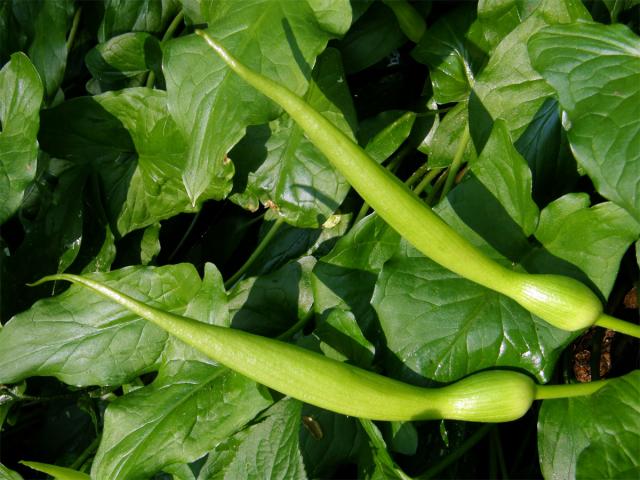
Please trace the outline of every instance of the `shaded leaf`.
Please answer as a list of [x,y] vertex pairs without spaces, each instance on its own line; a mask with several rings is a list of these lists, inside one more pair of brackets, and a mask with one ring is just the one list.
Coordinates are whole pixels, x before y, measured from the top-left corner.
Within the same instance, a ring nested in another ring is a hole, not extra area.
[[297,261],[288,263],[270,274],[249,278],[238,283],[229,293],[229,306],[231,313],[233,327],[266,336],[276,336],[284,332],[298,321],[306,317],[310,311],[313,301],[311,289],[310,273],[316,261],[313,257],[304,257]]
[[398,246],[400,236],[376,215],[372,214],[353,226],[349,232],[338,240],[331,252],[320,259],[313,270],[312,281],[315,313],[322,315],[329,312],[333,307],[352,312],[360,328],[367,337],[376,329],[376,315],[370,303],[377,276],[385,262],[391,257]]
[[396,21],[388,21],[393,14],[391,10],[380,2],[374,2],[353,25],[339,44],[339,48],[342,54],[346,73],[353,74],[373,65],[384,58],[406,41],[406,37]]
[[11,60],[0,71],[0,195],[3,199],[0,205],[0,224],[4,223],[18,209],[27,186],[35,177],[38,146],[36,138],[39,126],[39,111],[43,94],[43,88],[38,73],[27,57],[21,53],[11,55]]
[[[248,272],[252,275],[263,275],[281,267],[289,261],[308,255],[321,256],[327,253],[338,238],[345,234],[350,225],[351,214],[338,214],[330,216],[321,228],[311,229],[302,229],[293,227],[287,224],[282,224],[273,239],[270,245],[256,260]],[[261,237],[271,227],[272,222],[265,222],[261,230]]]
[[[85,220],[83,196],[87,173],[82,169],[71,168],[68,162],[52,160],[30,189],[21,212],[21,217],[25,235],[21,243],[8,257],[3,263],[2,279],[3,287],[0,291],[4,315],[12,315],[29,307],[36,299],[53,294],[57,290],[49,286],[27,287],[26,283],[36,281],[44,275],[67,270],[78,258],[83,245]],[[42,163],[47,164],[46,155],[41,154],[40,159]],[[93,228],[88,228],[87,232],[94,233]],[[105,258],[106,263],[110,262],[110,258]],[[104,230],[105,226],[101,225],[100,229]]]
[[579,178],[576,162],[571,152],[566,135],[561,125],[560,111],[557,100],[549,97],[541,106],[527,127],[514,144],[519,153],[526,159],[533,177],[533,196],[535,200],[541,207],[563,194],[574,191]]
[[102,90],[114,90],[120,87],[139,85],[143,78],[142,74],[160,66],[161,56],[160,43],[156,38],[146,32],[130,32],[118,36],[99,44],[87,53],[85,60],[87,67],[95,79],[103,84]]
[[472,161],[471,170],[488,191],[496,198],[506,211],[509,216],[521,229],[523,233],[527,237],[533,233],[538,221],[538,209],[531,196],[532,192],[532,186],[531,173],[527,164],[514,148],[505,122],[499,120],[495,122],[490,136],[484,148],[476,161]]
[[98,31],[98,38],[101,43],[115,36],[132,31],[139,32],[160,33],[169,22],[172,16],[176,14],[180,6],[178,0],[137,0],[133,2],[125,0],[106,0],[104,15]]
[[54,97],[63,79],[67,58],[67,50],[66,41],[67,31],[70,26],[75,3],[71,0],[32,0],[34,1],[13,2],[13,12],[19,23],[22,32],[26,34],[28,47],[24,49],[39,72],[44,87],[45,97]]
[[462,101],[468,98],[469,93],[474,82],[474,77],[484,61],[484,54],[466,37],[470,27],[476,16],[476,6],[471,4],[461,6],[441,17],[429,28],[412,53],[413,57],[430,67],[429,74],[432,85],[435,100],[440,104]]
[[340,415],[312,406],[305,404],[302,411],[303,415],[312,418],[322,431],[322,438],[312,434],[307,428],[300,428],[300,446],[308,475],[312,478],[321,478],[330,477],[336,468],[350,462],[354,464],[361,455],[362,450],[368,447],[366,437],[359,426],[357,419]]
[[550,27],[540,31],[530,40],[529,49],[533,65],[556,90],[567,118],[564,122],[572,148],[578,162],[592,179],[599,193],[623,207],[640,223],[640,120],[637,107],[640,102],[640,88],[637,83],[640,76],[640,39],[627,27],[620,25],[608,26],[587,22],[561,26]]
[[[348,361],[363,368],[369,368],[372,364],[375,353],[375,347],[364,336],[354,317],[353,313],[339,308],[334,308],[329,311],[327,315],[324,315],[315,328],[314,333],[322,342],[320,346],[327,356],[342,361]],[[331,351],[326,351],[328,347]]]

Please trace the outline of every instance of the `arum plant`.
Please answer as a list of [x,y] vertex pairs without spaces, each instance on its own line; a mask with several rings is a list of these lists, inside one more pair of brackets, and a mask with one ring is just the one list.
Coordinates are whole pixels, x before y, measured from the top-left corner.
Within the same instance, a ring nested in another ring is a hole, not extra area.
[[511,421],[524,415],[536,399],[565,398],[595,393],[606,384],[607,380],[575,385],[538,385],[528,376],[514,371],[500,370],[478,372],[444,387],[429,389],[406,384],[327,357],[291,344],[233,329],[203,323],[151,307],[92,279],[70,274],[58,274],[45,277],[33,285],[48,281],[66,280],[83,286],[102,296],[114,301],[218,362],[259,383],[304,402],[342,414],[374,420],[395,421],[441,419],[450,419],[489,423]]
[[616,330],[640,338],[640,327],[607,315],[597,295],[581,282],[565,276],[545,274],[532,274],[511,270],[491,259],[477,249],[442,220],[418,197],[394,175],[371,159],[361,148],[312,107],[285,87],[243,65],[204,31],[195,30],[238,76],[283,108],[304,131],[310,140],[344,176],[365,201],[396,231],[425,255],[456,274],[510,297],[532,313],[558,328],[569,331],[574,331],[597,325]]

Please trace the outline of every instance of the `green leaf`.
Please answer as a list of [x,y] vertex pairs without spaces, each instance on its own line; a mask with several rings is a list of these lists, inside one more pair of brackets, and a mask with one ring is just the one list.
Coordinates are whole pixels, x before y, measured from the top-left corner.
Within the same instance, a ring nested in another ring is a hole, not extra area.
[[[602,203],[589,208],[590,201],[587,194],[568,194],[551,203],[542,211],[535,236],[542,244],[542,248],[536,248],[522,261],[526,269],[533,273],[540,272],[561,274],[573,276],[595,287],[604,299],[608,297],[618,273],[621,259],[630,246],[640,235],[640,227],[625,210],[610,202]],[[559,258],[566,262],[558,262]]]
[[257,414],[271,403],[267,391],[250,380],[223,367],[198,361],[182,361],[173,357],[160,371],[153,383],[120,398],[109,405],[105,414],[104,435],[92,466],[92,477],[116,479],[144,479],[173,463],[183,463],[195,461],[221,441],[241,428]]
[[104,90],[115,89],[119,86],[128,86],[128,81],[132,79],[139,84],[143,77],[141,75],[159,66],[161,59],[160,43],[156,38],[146,32],[130,32],[110,39],[103,43],[99,44],[87,53],[85,61],[87,67],[95,79],[104,84]]
[[[108,92],[98,96],[73,99],[43,113],[43,125],[40,137],[44,149],[53,155],[87,167],[98,175],[105,198],[107,214],[121,235],[150,225],[180,213],[194,211],[183,185],[182,178],[186,168],[185,152],[187,147],[183,138],[167,109],[166,92],[144,88],[131,88],[116,92]],[[99,122],[101,128],[92,127],[93,122]]]
[[542,0],[481,0],[478,5],[477,12],[477,19],[475,23],[472,27],[472,36],[475,41],[487,51],[493,50],[503,38],[526,19],[538,6]]
[[[48,296],[55,292],[55,288],[47,287],[28,288],[25,283],[36,281],[44,275],[67,270],[78,258],[84,242],[83,224],[86,220],[83,190],[88,176],[83,169],[70,168],[69,162],[54,160],[48,162],[46,155],[40,154],[41,165],[48,163],[29,190],[21,212],[21,219],[25,234],[24,239],[3,263],[2,279],[3,287],[0,292],[4,309],[3,314],[9,316],[27,308],[37,299]],[[87,225],[87,234],[94,235],[94,230]],[[89,248],[90,239],[87,239],[85,247]],[[105,225],[95,227],[104,231]],[[101,223],[97,215],[96,224]]]
[[[237,172],[234,182],[237,192],[230,198],[248,210],[257,210],[258,202],[273,207],[289,224],[303,228],[315,228],[323,224],[342,202],[350,187],[344,179],[306,137],[298,125],[286,115],[270,124],[269,128],[261,127],[247,129],[247,135],[228,156],[236,164]],[[354,139],[351,125],[355,124],[355,113],[345,80],[339,53],[334,49],[327,49],[318,59],[308,90],[304,97],[307,102],[329,119],[350,137]]]
[[[429,156],[429,165],[433,168],[446,167],[450,165],[458,148],[458,144],[468,123],[468,106],[467,102],[460,102],[447,113],[436,129],[430,142],[425,145],[424,150]],[[477,156],[476,151],[472,142],[468,142],[463,155],[462,162],[472,162]]]
[[538,31],[548,25],[573,22],[582,19],[588,19],[589,15],[582,3],[576,0],[542,0],[536,10],[514,29],[497,45],[486,66],[476,78],[474,93],[493,119],[505,119],[514,140],[518,138],[524,131],[547,99],[553,95],[553,90],[532,67],[527,50],[527,41]]
[[398,245],[401,237],[376,215],[372,214],[353,226],[347,234],[340,238],[330,253],[321,258],[313,269],[312,284],[314,299],[314,308],[317,314],[321,315],[336,307],[343,310],[352,312],[362,331],[368,337],[376,328],[376,315],[370,303],[377,276],[385,262],[392,256]]
[[613,379],[599,391],[589,396],[564,399],[545,400],[540,410],[538,422],[538,448],[542,473],[547,478],[562,478],[570,480],[576,478],[634,478],[640,473],[640,465],[637,449],[640,442],[640,388],[640,371],[636,370],[625,376]]
[[[330,250],[337,239],[346,233],[350,225],[351,214],[337,214],[332,216],[323,224],[322,228],[310,229],[302,229],[293,227],[287,224],[282,224],[269,246],[256,260],[249,271],[250,275],[262,275],[273,271],[285,265],[288,261],[297,259],[306,255],[323,256]],[[261,237],[271,226],[273,222],[264,222],[261,231]]]
[[198,477],[198,480],[239,479],[260,479],[267,478],[290,479],[307,479],[299,445],[298,434],[301,423],[301,402],[286,397],[274,405],[257,420],[258,423],[220,443],[210,454]]
[[22,461],[21,463],[35,470],[52,476],[56,480],[90,480],[90,476],[84,473],[65,467],[37,462],[27,461]]
[[364,368],[369,368],[372,364],[375,353],[375,347],[364,336],[356,321],[352,312],[337,308],[329,310],[320,320],[315,328],[314,333],[322,342],[319,347],[324,351],[328,347],[333,351],[324,353],[328,356],[343,361],[349,360],[354,364]]
[[189,465],[185,464],[175,464],[163,468],[163,472],[171,475],[173,480],[197,480]]
[[246,279],[238,283],[229,293],[229,307],[232,317],[232,323],[233,327],[265,336],[276,336],[284,332],[298,321],[306,317],[311,309],[313,300],[311,289],[310,273],[316,261],[313,257],[304,257],[297,261],[289,263],[277,270],[269,274]]
[[3,200],[0,205],[0,224],[4,223],[18,209],[27,186],[35,177],[38,146],[36,138],[39,126],[39,111],[43,95],[43,88],[38,73],[27,57],[21,53],[11,55],[11,60],[0,71],[0,196]]
[[38,71],[42,80],[46,97],[50,98],[55,95],[63,79],[67,60],[67,51],[66,38],[73,14],[74,4],[73,0],[36,0],[21,2],[13,2],[13,12],[20,25],[22,31],[27,37],[27,45],[26,52]]
[[429,72],[435,100],[440,104],[462,101],[468,98],[469,93],[474,82],[474,77],[484,61],[484,54],[466,37],[470,27],[476,16],[476,9],[474,3],[461,6],[442,16],[429,28],[412,53],[413,57],[430,67]]
[[505,122],[498,120],[494,124],[491,134],[478,159],[471,163],[471,170],[483,185],[496,199],[501,204],[512,221],[516,223],[527,237],[533,233],[538,221],[538,209],[531,196],[532,190],[532,184],[531,173],[527,164],[515,149],[513,145]]
[[[270,405],[271,400],[265,388],[231,371],[214,363],[201,353],[171,336],[162,355],[162,365],[155,380],[151,384],[126,395],[109,405],[105,418],[104,436],[94,462],[92,476],[99,478],[145,478],[171,465],[195,461],[221,441],[241,428],[259,412]],[[206,264],[204,279],[199,287],[191,286],[191,298],[183,310],[185,315],[202,322],[224,326],[229,326],[229,315],[226,296],[221,275],[213,264]]]
[[[116,305],[74,286],[55,298],[40,300],[30,309],[12,318],[0,332],[0,383],[11,383],[30,376],[54,376],[71,385],[116,385],[157,368],[157,362],[164,347],[167,336],[163,331]],[[183,313],[200,284],[200,280],[193,266],[184,264],[157,268],[130,267],[108,273],[98,273],[87,275],[140,299],[176,313]]]
[[393,14],[389,8],[380,2],[374,2],[366,11],[353,25],[339,44],[347,74],[353,74],[373,65],[384,58],[406,41],[406,37],[395,20],[389,21]]
[[587,22],[546,28],[537,33],[529,42],[529,50],[533,65],[556,90],[567,117],[564,122],[576,159],[593,181],[599,193],[623,207],[640,223],[640,119],[636,108],[640,101],[640,88],[637,83],[640,76],[640,38],[623,25],[608,26]]
[[392,450],[405,455],[415,455],[418,445],[419,435],[413,423],[409,422],[388,422],[388,429],[391,439],[389,443]]
[[[165,92],[144,88],[137,88],[114,92],[94,97],[103,108],[120,120],[129,133],[134,144],[138,157],[128,185],[123,186],[126,190],[126,199],[117,213],[118,231],[122,234],[148,226],[182,212],[194,211],[182,183],[182,177],[187,168],[185,154],[186,146],[182,136],[167,109],[167,98]],[[107,190],[115,189],[122,180],[103,176]],[[118,206],[114,204],[112,211]]]
[[555,329],[532,315],[510,299],[455,275],[425,257],[410,247],[406,247],[385,264],[377,281],[372,303],[377,312],[388,348],[408,368],[419,375],[441,382],[451,382],[476,371],[497,366],[519,368],[530,372],[542,381],[549,380],[556,361],[570,334]]
[[403,143],[409,136],[417,116],[414,112],[392,111],[387,111],[381,113],[375,117],[363,121],[359,126],[358,135],[360,142],[365,145],[365,150],[369,156],[379,163],[383,162],[393,154]]
[[[224,198],[230,191],[233,166],[226,158],[226,153],[239,141],[247,125],[263,123],[275,117],[279,109],[254,90],[246,88],[246,84],[227,69],[202,38],[195,36],[187,36],[167,43],[163,63],[168,95],[169,109],[189,145],[183,181],[193,205],[206,193],[207,198]],[[327,41],[337,34],[326,29],[307,2],[251,0],[242,2],[227,1],[216,4],[216,16],[206,33],[219,40],[243,63],[275,79],[299,94],[306,91],[311,70],[317,55],[324,51]]]
[[141,242],[141,265],[148,265],[160,252],[161,246],[159,238],[161,223],[156,223],[146,228],[144,231]]
[[569,144],[562,126],[559,106],[556,98],[548,98],[536,113],[531,122],[517,140],[514,145],[518,151],[527,161],[531,170],[533,179],[533,196],[539,206],[543,206],[562,195],[575,190],[579,178],[576,162],[571,152]]
[[304,417],[310,418],[318,429],[322,432],[321,436],[306,427],[301,429],[299,441],[308,475],[312,478],[331,478],[336,468],[357,461],[362,455],[362,451],[368,448],[366,436],[360,427],[357,419],[338,414],[305,404],[302,412]]
[[23,480],[22,476],[16,472],[11,470],[4,466],[5,465],[0,464],[0,479],[3,480]]
[[178,12],[180,5],[177,0],[138,0],[133,2],[125,0],[106,0],[104,15],[98,31],[98,38],[101,43],[115,36],[133,31],[138,32],[160,33],[174,15]]

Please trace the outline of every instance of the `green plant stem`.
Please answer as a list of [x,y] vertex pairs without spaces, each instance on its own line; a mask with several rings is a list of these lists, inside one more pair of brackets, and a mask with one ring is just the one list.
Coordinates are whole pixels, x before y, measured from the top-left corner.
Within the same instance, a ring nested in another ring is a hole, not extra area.
[[426,480],[434,477],[460,458],[475,445],[494,428],[494,425],[489,424],[485,424],[477,430],[452,452],[435,465],[426,470],[423,474],[416,478],[418,480]]
[[468,126],[465,126],[462,136],[459,142],[453,159],[448,171],[446,181],[440,199],[444,199],[451,189],[455,180],[457,173],[461,166],[465,151],[470,139],[470,135]]
[[85,462],[97,449],[101,440],[102,436],[98,435],[85,449],[69,467],[71,469],[75,470],[79,470]]
[[189,226],[181,238],[178,244],[169,256],[168,259],[168,263],[172,262],[175,256],[180,250],[191,233],[201,214],[202,208],[196,213]]
[[490,437],[493,444],[493,449],[496,454],[498,459],[498,463],[501,475],[502,480],[508,480],[508,472],[505,460],[501,441],[500,440],[499,429],[495,428],[490,431]]
[[66,47],[68,53],[71,49],[76,36],[82,11],[82,7],[79,7],[75,12],[68,38],[67,37]]
[[444,174],[440,175],[431,189],[428,193],[425,199],[425,203],[430,206],[433,205],[435,199],[443,184],[446,180],[448,178],[446,173],[442,173]]
[[429,166],[428,162],[425,162],[413,172],[409,178],[405,181],[405,185],[410,188],[424,175],[429,171]]
[[284,221],[282,217],[278,217],[267,233],[260,242],[256,248],[242,266],[238,270],[238,271],[229,278],[225,283],[225,288],[229,289],[251,266],[264,250],[266,249]]
[[313,317],[314,312],[312,308],[300,319],[284,332],[277,336],[276,338],[283,341],[287,340],[304,327]]
[[594,382],[558,385],[536,385],[535,400],[541,400],[570,398],[579,396],[590,395],[596,392],[609,383],[609,380],[599,380]]
[[396,477],[401,480],[414,480],[406,474],[401,468],[396,465],[389,453],[386,445],[381,437],[379,432],[373,421],[360,418],[359,421],[365,432],[369,438],[373,447],[376,451],[378,455],[384,459],[384,463],[379,464],[380,468],[384,471],[384,465],[391,467]]
[[170,39],[173,35],[180,24],[184,18],[184,11],[180,10],[176,15],[170,24],[162,37],[161,42],[163,43]]
[[[170,40],[184,18],[184,13],[181,9],[167,28],[161,40],[161,45]],[[155,72],[151,70],[148,75],[145,85],[149,88],[153,88],[155,81]]]
[[427,185],[429,185],[433,179],[441,173],[443,169],[441,168],[436,168],[427,173],[423,178],[413,190],[416,195],[420,195]]
[[147,77],[145,84],[146,87],[149,88],[153,88],[155,83],[155,72],[152,70],[150,70]]
[[622,333],[636,338],[640,338],[640,326],[605,314],[601,314],[599,318],[596,320],[595,325]]

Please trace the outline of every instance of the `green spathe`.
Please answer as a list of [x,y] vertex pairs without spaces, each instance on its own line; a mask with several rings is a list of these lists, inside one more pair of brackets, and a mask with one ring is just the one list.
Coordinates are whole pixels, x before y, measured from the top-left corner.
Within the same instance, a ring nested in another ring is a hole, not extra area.
[[159,326],[212,359],[262,384],[300,400],[341,414],[377,420],[404,420],[451,419],[482,422],[503,422],[519,418],[527,412],[537,395],[537,385],[526,375],[511,371],[488,371],[477,373],[450,385],[436,389],[419,388],[329,358],[297,346],[238,330],[206,324],[153,308],[93,280],[69,274],[47,276],[40,281],[65,280],[82,285],[105,297],[109,298],[135,313]]

